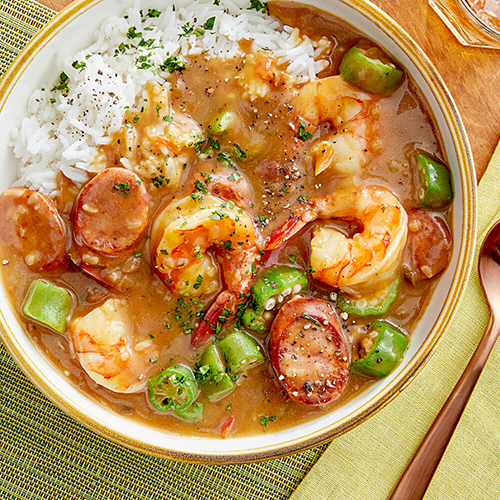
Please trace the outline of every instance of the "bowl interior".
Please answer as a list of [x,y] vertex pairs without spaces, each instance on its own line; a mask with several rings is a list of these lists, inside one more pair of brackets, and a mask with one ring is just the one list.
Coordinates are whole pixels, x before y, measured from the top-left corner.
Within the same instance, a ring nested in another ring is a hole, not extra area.
[[[441,278],[433,297],[417,327],[404,360],[390,376],[376,383],[343,406],[317,419],[294,428],[265,435],[224,440],[193,438],[169,434],[113,413],[80,392],[64,376],[33,344],[21,327],[7,300],[5,290],[0,295],[0,318],[5,331],[3,335],[4,343],[21,367],[41,390],[65,411],[86,425],[116,441],[148,453],[184,460],[225,463],[270,458],[320,443],[344,432],[384,405],[408,382],[429,356],[449,323],[471,265],[475,226],[475,178],[466,136],[453,103],[435,70],[412,40],[393,22],[372,5],[360,0],[306,0],[302,2],[335,14],[374,40],[404,66],[425,96],[442,137],[445,153],[453,175],[455,198],[453,216],[454,249],[451,263]],[[81,1],[77,0],[44,29],[4,78],[0,90],[0,192],[5,189],[16,179],[16,163],[10,144],[11,128],[19,125],[27,107],[28,98],[35,89],[56,81],[62,61],[91,44],[95,31],[104,20],[114,14],[123,14],[134,0]],[[164,1],[143,2],[146,7],[165,8]],[[181,0],[177,5],[189,3]]]

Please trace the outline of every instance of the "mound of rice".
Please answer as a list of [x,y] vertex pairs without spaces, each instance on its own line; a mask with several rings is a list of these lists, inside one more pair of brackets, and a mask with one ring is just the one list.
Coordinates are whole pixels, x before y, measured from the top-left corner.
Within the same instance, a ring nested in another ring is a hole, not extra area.
[[195,0],[183,6],[172,6],[160,12],[138,2],[123,15],[110,17],[96,33],[95,43],[65,62],[53,82],[48,82],[47,88],[35,91],[30,100],[27,118],[23,119],[21,127],[13,131],[14,154],[20,160],[17,184],[52,195],[56,188],[56,175],[60,171],[75,182],[87,182],[88,172],[98,167],[92,165],[98,146],[108,143],[110,135],[122,126],[125,110],[132,105],[146,83],[152,80],[167,85],[170,74],[163,64],[172,55],[182,60],[185,56],[202,54],[206,57],[232,58],[240,55],[239,40],[252,40],[252,50],[264,49],[275,58],[280,66],[300,84],[314,79],[327,63],[322,57],[329,44],[327,40],[313,42],[294,28],[285,25],[262,9],[258,10],[246,0]]

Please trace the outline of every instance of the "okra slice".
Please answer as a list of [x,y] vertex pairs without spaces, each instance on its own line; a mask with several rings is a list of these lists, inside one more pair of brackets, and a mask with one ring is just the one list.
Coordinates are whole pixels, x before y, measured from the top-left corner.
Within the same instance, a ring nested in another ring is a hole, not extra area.
[[341,62],[339,69],[340,73],[347,81],[364,90],[377,94],[385,95],[393,91],[396,87],[403,76],[403,72],[397,68],[391,63],[382,61],[383,54],[380,50],[374,47],[368,49],[364,49],[358,46],[354,46],[346,52]]
[[391,323],[381,320],[377,320],[373,326],[373,331],[377,332],[375,339],[369,335],[364,337],[358,345],[357,350],[358,358],[353,360],[351,367],[353,370],[365,376],[381,378],[390,374],[402,359],[409,343],[408,337]]
[[380,316],[386,313],[395,300],[397,296],[399,284],[399,278],[396,278],[388,287],[371,295],[358,298],[354,298],[342,292],[339,295],[337,304],[341,310],[349,314],[361,317],[370,316]]
[[65,333],[67,318],[72,306],[72,298],[69,292],[63,288],[49,283],[42,280],[36,280],[32,282],[25,299],[22,311],[25,316],[61,334]]
[[237,330],[227,336],[219,342],[219,347],[227,363],[227,368],[230,373],[237,373],[264,363],[264,357],[258,344],[252,337],[241,331]]
[[210,402],[214,402],[223,398],[232,392],[234,388],[234,384],[225,370],[225,366],[223,362],[216,346],[212,344],[206,348],[201,357],[199,362],[195,365],[195,375],[202,391]]
[[298,294],[307,289],[308,285],[308,281],[305,273],[296,268],[285,266],[277,266],[266,270],[257,280],[252,287],[252,298],[249,305],[243,315],[243,324],[248,328],[259,332],[263,332],[270,329],[273,317],[272,311],[275,307],[294,295]]
[[212,120],[208,126],[208,130],[211,135],[219,135],[225,132],[232,124],[235,117],[234,113],[227,111],[223,111],[212,119]]
[[192,404],[197,394],[197,385],[193,373],[188,367],[181,365],[173,365],[165,370],[155,378],[150,379],[148,384],[149,394],[149,401],[157,410],[162,411],[175,410],[176,412],[184,410]]
[[183,410],[177,410],[176,415],[181,419],[189,423],[197,423],[201,421],[203,417],[203,404],[199,403],[194,403]]
[[451,174],[448,168],[444,165],[435,161],[423,154],[415,154],[419,170],[420,188],[418,194],[420,205],[426,208],[442,208],[448,205],[453,199],[454,195],[452,185]]

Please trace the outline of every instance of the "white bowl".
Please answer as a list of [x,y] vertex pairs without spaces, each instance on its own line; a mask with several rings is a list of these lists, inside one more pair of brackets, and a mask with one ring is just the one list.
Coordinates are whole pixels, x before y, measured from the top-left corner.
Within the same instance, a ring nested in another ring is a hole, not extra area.
[[[414,41],[393,21],[375,6],[362,0],[304,0],[303,2],[332,13],[363,32],[382,47],[404,66],[425,96],[443,139],[445,154],[453,174],[455,197],[452,222],[454,242],[453,255],[449,267],[441,277],[432,299],[417,327],[404,360],[390,376],[377,382],[344,405],[314,420],[289,429],[260,436],[223,439],[191,437],[170,434],[114,413],[78,390],[44,354],[39,351],[21,327],[4,290],[0,297],[0,320],[3,342],[18,364],[39,389],[67,413],[88,427],[118,443],[150,454],[179,460],[218,463],[248,462],[292,453],[323,443],[349,430],[380,409],[399,393],[428,360],[449,325],[465,287],[474,253],[476,211],[475,207],[476,183],[472,159],[465,131],[452,99],[434,67]],[[2,79],[0,89],[0,193],[16,179],[16,164],[9,142],[12,127],[19,124],[31,93],[45,83],[54,79],[54,73],[64,59],[91,44],[95,29],[110,15],[123,12],[134,0],[77,0],[52,20],[29,44]],[[165,7],[158,1],[152,1],[150,7]]]

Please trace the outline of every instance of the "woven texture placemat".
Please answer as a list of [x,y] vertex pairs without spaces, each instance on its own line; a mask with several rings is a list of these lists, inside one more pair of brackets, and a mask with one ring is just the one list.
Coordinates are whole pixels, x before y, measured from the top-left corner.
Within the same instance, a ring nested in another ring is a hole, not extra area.
[[[68,417],[39,392],[20,370],[2,345],[0,345],[0,498],[22,500],[69,500],[78,499],[95,500],[99,499],[114,500],[139,499],[232,500],[287,499],[321,455],[326,445],[285,458],[254,464],[216,466],[185,464],[146,456],[108,441]],[[55,12],[30,0],[0,0],[0,76],[4,73],[17,55],[38,30],[54,16]]]

